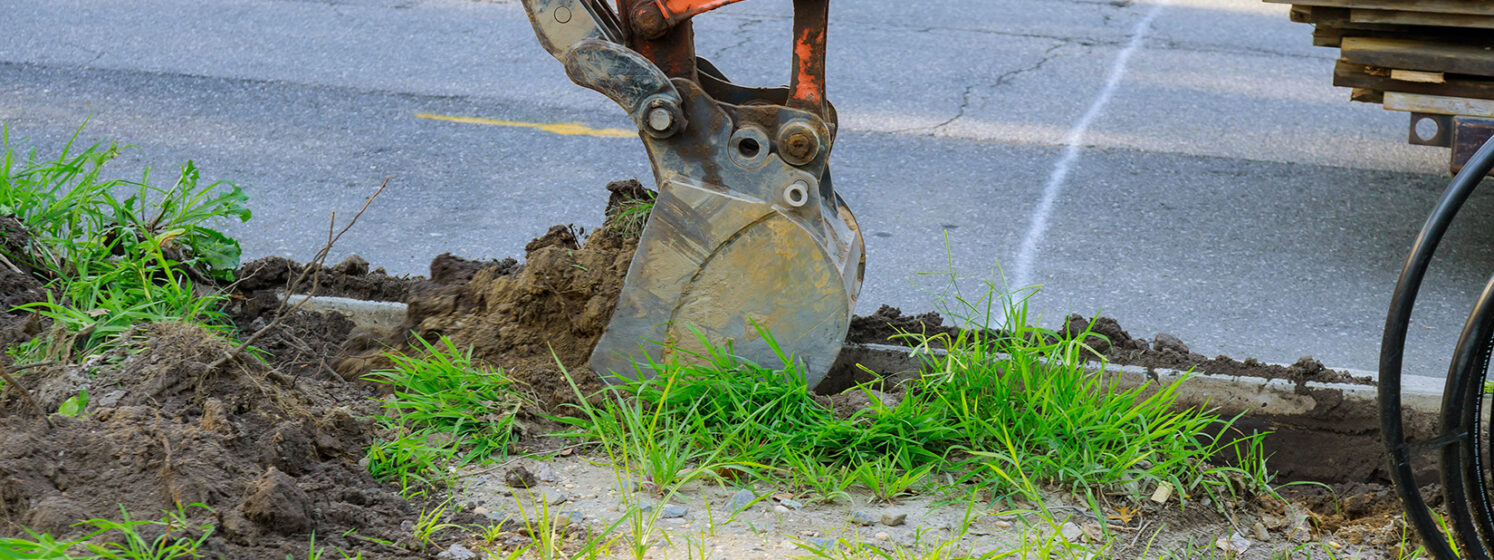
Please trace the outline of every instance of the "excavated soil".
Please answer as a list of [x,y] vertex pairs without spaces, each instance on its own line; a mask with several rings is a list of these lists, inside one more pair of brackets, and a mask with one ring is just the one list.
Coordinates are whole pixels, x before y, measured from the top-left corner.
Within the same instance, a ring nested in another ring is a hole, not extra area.
[[243,356],[212,366],[233,347],[196,325],[154,324],[132,334],[139,344],[87,360],[83,365],[57,365],[29,370],[21,379],[42,410],[55,411],[67,399],[86,389],[91,398],[83,416],[72,418],[51,414],[51,427],[12,389],[0,403],[0,536],[22,536],[21,527],[71,538],[85,531],[74,524],[89,518],[117,518],[122,506],[139,519],[197,504],[184,510],[190,520],[218,527],[204,546],[209,558],[259,558],[304,557],[314,531],[318,544],[363,552],[366,558],[423,558],[424,553],[374,543],[348,534],[399,543],[410,535],[401,525],[418,514],[419,507],[401,498],[394,486],[374,480],[358,462],[372,437],[370,392],[336,378],[272,368],[261,361]]
[[[265,328],[256,345],[265,361],[243,354],[224,359],[235,346],[198,326],[170,323],[147,325],[122,337],[129,343],[76,364],[45,364],[20,371],[7,355],[0,355],[0,366],[12,369],[34,406],[13,386],[0,391],[0,537],[25,537],[25,528],[67,540],[89,532],[77,523],[92,518],[118,519],[122,507],[137,519],[156,519],[164,511],[181,511],[194,525],[212,524],[215,528],[200,550],[205,558],[305,558],[314,532],[318,546],[331,546],[372,559],[431,558],[436,553],[409,542],[409,525],[424,505],[404,500],[392,485],[374,480],[359,462],[375,434],[369,417],[378,410],[372,389],[334,375],[327,361],[335,360],[356,330],[343,316],[298,311],[274,322],[278,304],[271,293],[240,292],[230,308],[240,339]],[[35,271],[0,262],[0,302],[6,310],[47,297]],[[7,348],[43,332],[43,320],[26,312],[0,314],[0,347]],[[15,221],[0,217],[0,250],[21,255],[30,238]],[[37,410],[52,412],[84,390],[90,397],[84,413],[75,418],[52,413],[44,420]],[[437,543],[463,537],[449,531],[437,535]]]
[[[262,259],[243,266],[229,311],[240,339],[264,329],[254,345],[262,360],[243,355],[220,361],[233,346],[196,326],[156,324],[131,333],[129,345],[74,365],[53,365],[26,370],[20,380],[42,410],[51,411],[86,388],[92,400],[78,419],[52,414],[50,426],[12,387],[0,393],[0,536],[23,536],[22,526],[64,538],[85,533],[76,523],[89,517],[117,518],[121,505],[139,519],[184,506],[189,519],[217,526],[204,548],[206,558],[304,558],[313,532],[317,543],[371,558],[434,558],[445,546],[471,539],[456,531],[439,532],[426,549],[410,541],[412,523],[426,504],[402,499],[394,485],[373,480],[359,461],[377,434],[372,420],[382,388],[361,380],[364,373],[389,364],[385,352],[419,347],[415,342],[445,336],[532,390],[542,410],[524,412],[528,421],[540,412],[559,413],[576,395],[561,372],[568,372],[586,395],[603,384],[584,364],[611,316],[636,245],[609,221],[592,233],[558,225],[527,245],[524,263],[513,260],[471,261],[447,254],[432,260],[429,278],[394,278],[357,257],[316,270],[315,295],[408,303],[407,320],[392,339],[361,330],[340,315],[296,311],[276,323],[277,297],[305,268],[281,258]],[[1174,337],[1158,334],[1151,342],[1130,336],[1114,319],[1097,318],[1089,345],[1111,362],[1295,380],[1353,381],[1307,358],[1289,367],[1197,355]],[[1397,506],[1383,485],[1340,488],[1344,506],[1320,495],[1294,496],[1314,506],[1315,523],[1338,534],[1363,526],[1364,539],[1380,539]],[[885,305],[872,315],[853,319],[850,342],[898,343],[898,333],[956,333],[937,313],[908,316]],[[34,271],[0,261],[0,303],[9,309],[47,296]],[[0,348],[22,342],[46,330],[37,317],[24,313],[0,313]],[[901,379],[876,380],[884,393],[828,391],[821,399],[838,413],[865,406],[855,398],[899,398]],[[625,202],[650,196],[638,182],[611,183],[608,218]],[[13,252],[27,242],[20,224],[0,216],[0,249]],[[1091,327],[1087,319],[1073,315],[1058,332],[1071,336]],[[450,521],[477,526],[475,515],[460,512]],[[546,445],[531,432],[524,445],[539,449]]]
[[[623,234],[609,222],[587,236],[570,226],[556,226],[527,245],[523,265],[510,260],[478,266],[439,258],[432,265],[432,281],[419,287],[410,299],[406,322],[401,330],[431,341],[444,335],[461,347],[473,347],[473,357],[502,368],[512,378],[528,386],[546,411],[563,412],[560,404],[575,401],[575,394],[562,371],[568,372],[584,394],[592,394],[603,384],[586,366],[587,358],[609,321],[638,242],[635,237]],[[625,201],[649,197],[648,191],[636,181],[612,182],[607,216],[612,216]],[[338,369],[352,371],[379,366],[379,357],[364,355],[343,363]]]
[[[77,523],[92,518],[118,519],[121,507],[138,519],[154,519],[164,511],[182,511],[190,522],[215,526],[200,552],[213,559],[306,557],[314,533],[317,547],[333,547],[364,558],[433,558],[448,546],[472,540],[466,531],[439,530],[429,544],[412,542],[412,527],[421,511],[437,504],[403,499],[395,485],[373,479],[360,462],[377,433],[373,420],[381,388],[360,380],[379,360],[366,358],[406,346],[361,330],[342,315],[297,311],[276,319],[282,306],[274,294],[300,275],[305,266],[273,257],[243,266],[228,309],[240,341],[258,332],[254,352],[225,359],[235,347],[202,327],[172,323],[144,326],[124,337],[130,343],[77,364],[54,364],[19,368],[1,353],[0,365],[15,371],[25,394],[11,386],[0,392],[0,537],[24,537],[28,529],[66,539],[89,533]],[[633,249],[628,242],[604,229],[588,237],[583,250],[576,231],[561,227],[530,245],[527,273],[514,260],[475,262],[444,254],[433,261],[431,278],[393,278],[356,257],[317,270],[300,285],[318,295],[415,302],[420,309],[437,310],[450,301],[447,315],[429,313],[411,321],[421,336],[446,335],[486,349],[477,356],[539,380],[542,374],[558,378],[558,366],[541,359],[542,340],[554,341],[572,366],[595,339],[608,317],[579,317],[566,329],[552,318],[569,316],[576,301],[610,309]],[[47,298],[37,273],[0,260],[0,300],[6,309]],[[37,316],[19,311],[0,315],[0,347],[25,341],[46,330]],[[29,240],[20,224],[0,218],[0,249],[18,255]],[[91,397],[84,413],[75,419],[51,413],[84,390]],[[489,520],[458,511],[444,521],[471,527]],[[469,327],[491,321],[518,324],[499,333]],[[643,192],[635,182],[614,187],[614,197]],[[528,307],[529,313],[504,315]]]

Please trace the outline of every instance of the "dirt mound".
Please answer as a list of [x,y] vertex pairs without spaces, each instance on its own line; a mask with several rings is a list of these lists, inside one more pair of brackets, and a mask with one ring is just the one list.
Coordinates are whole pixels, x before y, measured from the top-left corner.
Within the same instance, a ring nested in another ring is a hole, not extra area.
[[[379,301],[405,301],[410,295],[412,286],[418,283],[419,279],[389,276],[382,267],[370,270],[368,262],[356,255],[351,255],[338,264],[328,267],[318,267],[310,272],[319,276],[316,286],[316,295]],[[281,257],[264,257],[250,262],[240,267],[235,287],[240,293],[249,294],[265,291],[282,290],[306,270],[306,265]],[[310,273],[298,288],[299,293],[308,293],[312,286]]]
[[228,343],[197,326],[166,323],[143,328],[132,336],[142,344],[78,364],[30,369],[20,380],[43,410],[54,411],[66,400],[87,389],[90,399],[83,415],[75,419],[53,414],[50,429],[12,388],[0,396],[0,535],[15,536],[22,526],[63,537],[81,534],[77,521],[97,517],[117,519],[121,505],[138,518],[152,518],[161,511],[199,503],[211,509],[187,508],[189,517],[219,527],[205,546],[214,555],[230,558],[303,556],[314,530],[318,543],[364,553],[367,558],[404,558],[420,556],[344,536],[350,529],[362,536],[396,542],[410,534],[399,526],[418,512],[391,485],[374,480],[358,463],[371,437],[369,392],[332,377],[304,377],[271,369],[262,362],[245,357],[210,366],[232,348]]
[[907,333],[933,335],[944,333],[952,335],[957,334],[958,328],[943,325],[944,320],[937,312],[931,312],[915,315],[906,315],[898,308],[882,304],[877,311],[868,316],[853,316],[846,340],[853,342],[887,344],[895,344],[899,342],[895,337],[900,334]]
[[[501,263],[478,270],[465,282],[442,278],[451,283],[443,289],[410,299],[406,327],[426,339],[448,336],[460,347],[472,346],[474,357],[503,368],[511,377],[530,386],[546,408],[554,411],[559,403],[574,401],[573,392],[560,370],[562,365],[587,393],[601,386],[600,380],[586,366],[589,354],[608,324],[638,241],[609,222],[587,236],[569,226],[556,226],[527,245],[524,264]],[[609,217],[622,202],[647,196],[647,192],[636,180],[610,184]],[[434,262],[431,275],[438,276]]]

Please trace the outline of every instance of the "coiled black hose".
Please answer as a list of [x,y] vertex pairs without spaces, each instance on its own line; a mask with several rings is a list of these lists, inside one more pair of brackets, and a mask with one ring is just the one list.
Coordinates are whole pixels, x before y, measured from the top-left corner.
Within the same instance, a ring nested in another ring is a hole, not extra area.
[[[1383,438],[1390,458],[1390,471],[1408,518],[1421,536],[1428,551],[1441,560],[1454,560],[1458,558],[1430,511],[1414,475],[1411,462],[1414,445],[1407,441],[1402,421],[1401,382],[1405,341],[1414,304],[1434,253],[1454,218],[1475,189],[1494,167],[1494,140],[1482,146],[1454,179],[1428,218],[1408,257],[1392,297],[1382,340],[1379,379],[1379,400]],[[1463,550],[1469,559],[1488,560],[1488,547],[1479,539],[1475,524],[1480,522],[1465,500],[1461,507],[1450,508],[1451,522],[1464,545]],[[1421,446],[1453,447],[1472,437],[1468,431],[1445,432]],[[1444,394],[1443,418],[1453,415],[1464,416],[1463,410],[1451,410],[1467,404],[1458,400],[1461,395]],[[1454,380],[1450,371],[1449,388],[1460,382],[1466,390],[1467,380]],[[1483,472],[1470,474],[1479,481],[1477,488],[1483,489]],[[1458,484],[1462,495],[1466,496],[1466,485]],[[1463,472],[1461,480],[1469,480],[1470,473]],[[1444,464],[1450,452],[1444,449]]]

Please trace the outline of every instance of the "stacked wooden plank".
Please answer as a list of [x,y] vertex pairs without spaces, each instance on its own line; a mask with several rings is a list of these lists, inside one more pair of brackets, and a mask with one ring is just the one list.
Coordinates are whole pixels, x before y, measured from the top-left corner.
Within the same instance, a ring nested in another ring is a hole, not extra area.
[[1314,45],[1339,48],[1341,56],[1334,71],[1333,85],[1352,88],[1352,100],[1383,104],[1386,109],[1434,114],[1494,117],[1494,0],[1265,0],[1276,3],[1292,3],[1292,20],[1314,24]]

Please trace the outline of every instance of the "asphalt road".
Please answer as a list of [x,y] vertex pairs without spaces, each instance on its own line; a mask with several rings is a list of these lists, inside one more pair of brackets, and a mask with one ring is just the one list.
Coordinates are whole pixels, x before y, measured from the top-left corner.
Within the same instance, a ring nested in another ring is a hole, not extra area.
[[[860,312],[886,303],[911,311],[932,309],[946,284],[952,259],[967,295],[1012,276],[1044,286],[1030,304],[1051,325],[1068,312],[1110,314],[1136,335],[1177,334],[1199,352],[1286,362],[1310,354],[1335,367],[1374,370],[1385,308],[1404,253],[1445,181],[1445,151],[1404,145],[1406,116],[1347,101],[1348,91],[1329,86],[1334,50],[1310,47],[1310,26],[1288,22],[1285,7],[1248,0],[1179,0],[1167,4],[1072,0],[838,0],[832,6],[828,83],[843,123],[835,154],[836,183],[868,234],[868,276]],[[153,166],[160,181],[189,158],[209,177],[234,180],[252,195],[253,221],[232,227],[250,257],[274,254],[306,259],[321,243],[332,211],[348,217],[387,175],[391,186],[333,255],[356,253],[396,274],[422,274],[432,256],[447,251],[474,258],[518,256],[524,243],[555,223],[598,224],[608,180],[650,176],[637,139],[558,135],[532,128],[418,119],[428,114],[532,123],[574,122],[597,128],[628,128],[631,124],[609,100],[568,83],[559,65],[539,48],[518,3],[447,0],[0,0],[0,115],[13,143],[52,153],[87,119],[83,141],[117,140],[135,145],[117,165],[122,174]],[[1441,376],[1457,329],[1494,260],[1494,232],[1468,225],[1494,212],[1494,194],[1477,193],[1445,248],[1419,312],[1407,362],[1411,372]],[[791,1],[753,0],[697,19],[698,49],[739,82],[773,84],[787,81]]]

